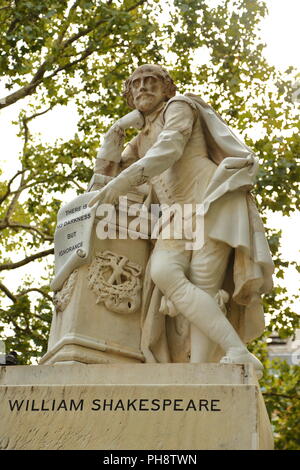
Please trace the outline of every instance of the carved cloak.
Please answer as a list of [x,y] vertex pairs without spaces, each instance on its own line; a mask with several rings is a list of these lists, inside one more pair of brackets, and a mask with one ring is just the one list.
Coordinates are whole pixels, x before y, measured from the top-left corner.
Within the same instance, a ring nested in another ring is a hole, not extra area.
[[[246,344],[261,335],[264,329],[264,314],[260,296],[272,289],[272,275],[274,268],[264,230],[255,202],[250,192],[258,167],[258,160],[247,146],[237,138],[217,113],[199,97],[189,92],[184,95],[177,95],[168,102],[167,107],[173,100],[184,100],[199,112],[205,136],[209,157],[218,167],[208,186],[203,200],[205,225],[208,237],[226,242],[234,248],[227,270],[223,287],[231,296],[227,306],[227,317]],[[189,330],[189,323],[181,313],[175,317],[166,316],[159,312],[162,294],[150,279],[150,262],[144,277],[141,349],[147,362],[188,362],[190,349]],[[219,347],[211,351],[210,361],[218,360],[224,352]],[[229,215],[234,213],[240,227],[233,228]]]

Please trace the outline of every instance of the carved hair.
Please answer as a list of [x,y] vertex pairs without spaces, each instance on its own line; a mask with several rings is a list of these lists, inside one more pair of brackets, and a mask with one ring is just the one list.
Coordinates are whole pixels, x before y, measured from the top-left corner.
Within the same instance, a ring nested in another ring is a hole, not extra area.
[[126,81],[124,84],[123,95],[126,99],[128,104],[131,108],[135,108],[131,92],[131,85],[133,80],[136,73],[142,71],[150,71],[160,79],[162,80],[165,86],[165,101],[167,101],[176,94],[176,86],[173,81],[168,72],[159,65],[145,64],[146,65],[139,66]]

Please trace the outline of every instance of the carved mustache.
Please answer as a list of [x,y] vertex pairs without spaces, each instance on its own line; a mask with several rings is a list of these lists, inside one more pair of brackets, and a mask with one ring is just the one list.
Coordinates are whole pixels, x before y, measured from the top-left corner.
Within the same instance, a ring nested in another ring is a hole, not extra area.
[[137,95],[136,99],[138,99],[143,96],[147,96],[152,97],[154,96],[154,94],[149,92],[141,92],[141,93]]

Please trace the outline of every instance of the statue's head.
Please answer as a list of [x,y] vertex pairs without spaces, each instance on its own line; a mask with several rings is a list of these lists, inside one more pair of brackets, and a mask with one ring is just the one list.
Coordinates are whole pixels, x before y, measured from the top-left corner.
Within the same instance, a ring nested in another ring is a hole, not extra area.
[[168,72],[158,65],[145,64],[137,68],[129,78],[125,81],[123,96],[125,96],[128,104],[131,108],[135,108],[145,113],[149,113],[156,109],[162,101],[167,101],[176,94],[176,87]]

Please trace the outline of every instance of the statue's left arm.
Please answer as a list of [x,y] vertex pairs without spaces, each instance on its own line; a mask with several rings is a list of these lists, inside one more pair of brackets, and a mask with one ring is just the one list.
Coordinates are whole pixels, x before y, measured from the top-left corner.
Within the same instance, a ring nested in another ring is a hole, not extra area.
[[140,185],[146,182],[152,177],[160,174],[173,165],[182,155],[185,147],[191,134],[196,116],[195,112],[190,105],[182,101],[173,101],[167,107],[165,113],[165,124],[155,143],[147,152],[144,157],[130,166],[105,186],[90,202],[90,206],[99,201],[107,203],[116,203],[120,195],[125,195],[132,187]]

